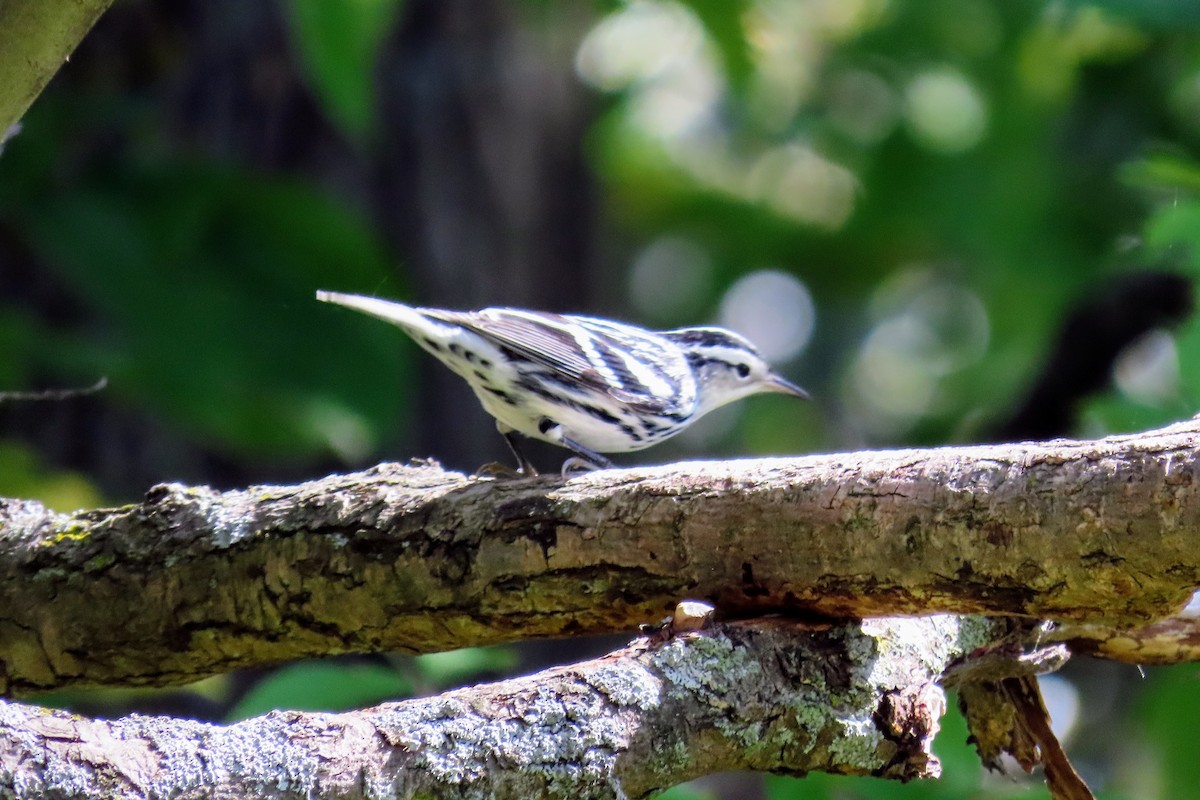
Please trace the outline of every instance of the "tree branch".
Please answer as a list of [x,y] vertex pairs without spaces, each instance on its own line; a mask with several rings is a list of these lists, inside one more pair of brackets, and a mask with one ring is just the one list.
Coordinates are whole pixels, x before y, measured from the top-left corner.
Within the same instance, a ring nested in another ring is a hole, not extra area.
[[1002,623],[942,616],[922,619],[883,619],[844,625],[812,625],[781,619],[725,624],[660,640],[645,638],[603,658],[518,679],[342,714],[279,712],[226,727],[140,716],[105,722],[0,701],[0,795],[13,798],[135,798],[193,796],[292,798],[375,797],[636,798],[710,772],[735,769],[767,770],[798,775],[814,770],[906,780],[940,774],[930,748],[946,699],[936,682],[951,663],[1005,633]]
[[1115,630],[1142,625],[1180,609],[1200,580],[1200,497],[1195,482],[1200,423],[1189,421],[1162,430],[1095,441],[855,453],[772,460],[694,463],[593,473],[571,479],[477,480],[430,465],[391,465],[289,487],[260,487],[224,493],[175,485],[157,486],[138,505],[59,516],[29,501],[0,504],[0,690],[13,695],[75,684],[176,684],[233,668],[347,651],[428,651],[526,638],[631,630],[638,622],[660,618],[681,596],[704,597],[728,617],[779,611],[842,617],[940,612],[1006,614],[1076,621]]
[[111,5],[112,0],[4,0],[0,5],[0,150],[8,135],[34,100],[72,52],[102,13]]
[[1119,630],[1097,625],[1066,625],[1050,633],[1047,640],[1067,642],[1074,654],[1095,656],[1140,665],[1162,665],[1200,661],[1200,607],[1195,596],[1183,612],[1135,629]]

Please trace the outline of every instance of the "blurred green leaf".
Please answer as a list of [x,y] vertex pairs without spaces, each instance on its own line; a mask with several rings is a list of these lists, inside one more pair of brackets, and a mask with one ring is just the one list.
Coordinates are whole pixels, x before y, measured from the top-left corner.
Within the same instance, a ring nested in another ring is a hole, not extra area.
[[719,796],[715,791],[709,790],[701,790],[691,784],[682,784],[684,785],[675,786],[656,796],[660,800],[716,800]]
[[0,440],[0,497],[22,498],[39,501],[51,509],[62,512],[94,508],[103,505],[103,498],[98,488],[83,475],[68,471],[55,470],[42,463],[35,454],[20,444]]
[[721,56],[725,76],[736,94],[744,96],[753,70],[749,43],[743,23],[744,15],[754,6],[746,0],[685,0],[685,4],[696,14]]
[[1200,164],[1189,158],[1175,154],[1162,153],[1149,156],[1145,158],[1129,162],[1121,167],[1119,174],[1123,181],[1131,186],[1161,190],[1182,190],[1193,193],[1200,192]]
[[430,653],[415,657],[414,663],[424,685],[434,691],[476,680],[482,675],[489,673],[500,674],[510,672],[519,663],[515,650],[505,646],[489,647],[467,648],[446,652]]
[[1200,6],[1193,2],[1174,0],[1066,0],[1065,5],[1069,8],[1078,9],[1097,8],[1136,23],[1162,29],[1169,29],[1179,26],[1189,26],[1200,25]]
[[230,448],[257,455],[335,450],[348,460],[361,459],[403,419],[406,397],[401,390],[404,338],[397,331],[334,311],[314,299],[316,288],[390,292],[386,251],[370,229],[338,205],[304,185],[195,165],[183,165],[132,175],[104,190],[87,187],[26,204],[20,209],[31,248],[60,273],[82,306],[103,319],[102,334],[74,338],[62,334],[30,343],[37,359],[74,371],[89,370],[110,376],[110,393],[129,402],[147,399],[185,426]]
[[739,429],[750,453],[765,455],[784,455],[818,451],[829,446],[828,435],[821,424],[822,415],[819,407],[811,403],[798,403],[795,398],[776,397],[754,398],[739,419]]
[[[215,708],[229,695],[230,679],[228,674],[212,676],[181,687],[77,687],[59,690],[38,695],[37,702],[40,706],[70,710],[86,714],[114,714],[113,709],[124,709],[153,708],[163,698],[185,696],[211,702]],[[115,713],[130,713],[123,710]]]
[[1200,672],[1196,664],[1182,664],[1174,667],[1153,669],[1147,674],[1138,711],[1146,735],[1154,748],[1158,763],[1142,764],[1142,769],[1153,769],[1155,780],[1148,775],[1141,775],[1140,783],[1156,786],[1158,797],[1171,798],[1195,797],[1200,786],[1200,761],[1195,754],[1195,720],[1200,717]]
[[398,16],[404,0],[290,0],[290,30],[312,87],[331,117],[356,141],[362,142],[373,125],[375,114],[374,69],[380,48]]
[[231,722],[256,716],[275,710],[340,711],[360,708],[408,695],[411,689],[409,681],[389,666],[374,664],[353,664],[311,661],[288,666],[272,673],[251,689],[229,713],[227,721]]
[[1162,406],[1155,406],[1139,403],[1116,392],[1109,392],[1095,397],[1086,402],[1080,410],[1080,436],[1101,436],[1113,433],[1133,433],[1159,428],[1185,417],[1194,412],[1182,399]]
[[1173,202],[1160,208],[1152,214],[1145,226],[1144,238],[1147,246],[1155,255],[1187,267],[1193,275],[1200,277],[1200,201],[1186,200],[1180,202]]

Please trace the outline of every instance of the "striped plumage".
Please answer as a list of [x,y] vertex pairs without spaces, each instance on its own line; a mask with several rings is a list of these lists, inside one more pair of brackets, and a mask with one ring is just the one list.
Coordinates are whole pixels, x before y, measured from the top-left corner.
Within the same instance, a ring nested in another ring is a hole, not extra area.
[[398,325],[420,346],[466,380],[511,446],[524,474],[537,474],[520,450],[515,433],[567,447],[595,467],[610,463],[598,454],[640,450],[676,434],[705,413],[749,394],[774,391],[807,398],[806,392],[775,374],[747,340],[721,328],[688,328],[660,333],[599,318],[499,308],[465,312],[413,307],[375,298],[321,291],[316,298],[358,310]]

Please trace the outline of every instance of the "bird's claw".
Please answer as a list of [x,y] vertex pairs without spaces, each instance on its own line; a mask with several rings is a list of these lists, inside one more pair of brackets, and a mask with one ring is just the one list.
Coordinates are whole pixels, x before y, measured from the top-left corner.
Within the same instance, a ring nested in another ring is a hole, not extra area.
[[532,466],[522,469],[516,469],[506,464],[498,462],[490,462],[481,466],[473,473],[472,477],[476,478],[489,477],[497,479],[514,479],[528,477],[535,477],[539,474]]
[[562,465],[561,474],[564,479],[568,479],[572,476],[594,471],[603,467],[588,460],[582,457],[573,456],[566,459]]

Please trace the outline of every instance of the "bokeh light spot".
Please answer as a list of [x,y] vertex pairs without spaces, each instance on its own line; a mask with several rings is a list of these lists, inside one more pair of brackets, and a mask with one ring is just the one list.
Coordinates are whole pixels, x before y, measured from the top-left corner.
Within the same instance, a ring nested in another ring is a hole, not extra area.
[[660,140],[670,140],[694,134],[710,125],[724,86],[710,42],[700,21],[690,9],[678,3],[638,0],[608,15],[588,33],[576,53],[576,70],[584,81],[604,91],[628,90],[628,122],[635,129]]
[[628,289],[630,300],[641,316],[656,322],[671,325],[693,322],[702,309],[711,289],[713,268],[711,256],[693,240],[676,236],[663,236],[653,241],[638,253],[630,271]]
[[1080,702],[1079,691],[1071,681],[1059,675],[1042,675],[1037,678],[1046,708],[1049,713],[1051,729],[1060,742],[1067,742],[1079,722],[1080,712]]
[[789,145],[768,151],[761,156],[750,171],[749,180],[750,193],[760,198],[771,208],[782,215],[800,221],[831,229],[840,228],[848,219],[853,211],[858,182],[856,176],[846,168],[827,159],[808,146]]
[[607,16],[589,32],[576,53],[576,70],[583,80],[601,90],[616,91],[659,76],[680,63],[690,60],[703,45],[704,33],[702,26],[691,11],[676,2],[631,2],[620,10]]
[[900,113],[900,101],[895,91],[880,77],[868,71],[855,69],[843,71],[831,79],[828,89],[828,112],[830,121],[847,135],[863,144],[874,144],[886,138],[894,129]]
[[985,354],[991,337],[987,311],[977,294],[963,286],[942,280],[929,270],[918,268],[900,271],[880,287],[871,303],[872,315],[879,321],[864,340],[843,387],[845,401],[858,425],[871,434],[888,437],[902,434],[921,418],[936,410],[942,378],[979,361]]
[[1180,380],[1179,356],[1174,337],[1169,332],[1160,329],[1148,332],[1126,347],[1116,361],[1113,371],[1114,381],[1121,392],[1138,401],[1155,404],[1178,396]]
[[852,387],[861,402],[854,404],[869,411],[869,415],[883,423],[906,423],[926,412],[931,405],[935,392],[935,383],[928,371],[919,367],[920,354],[936,350],[936,338],[922,320],[913,315],[903,315],[885,321],[876,327],[865,340],[852,370]]
[[660,140],[668,141],[695,134],[709,127],[723,87],[717,73],[708,60],[699,59],[686,68],[672,70],[653,82],[645,85],[630,97],[629,120],[635,127]]
[[754,343],[768,360],[775,362],[787,361],[798,355],[809,342],[815,325],[815,307],[810,293],[805,285],[793,275],[779,270],[761,270],[746,275],[731,286],[722,300],[720,316],[722,324],[744,335]]
[[941,376],[976,362],[984,356],[990,339],[990,329],[986,309],[977,294],[963,287],[951,284],[935,284],[914,297],[908,311],[918,317],[933,334],[937,343],[935,348],[920,354],[922,362],[931,374]]
[[327,447],[346,463],[358,463],[368,457],[377,444],[369,421],[353,410],[330,399],[321,398],[312,400],[305,408],[304,421],[311,428],[318,438],[323,439]]
[[921,73],[910,82],[905,95],[906,118],[916,140],[928,149],[947,154],[957,154],[972,148],[982,139],[987,127],[987,110],[984,100],[976,89],[960,72],[947,68],[940,68]]

